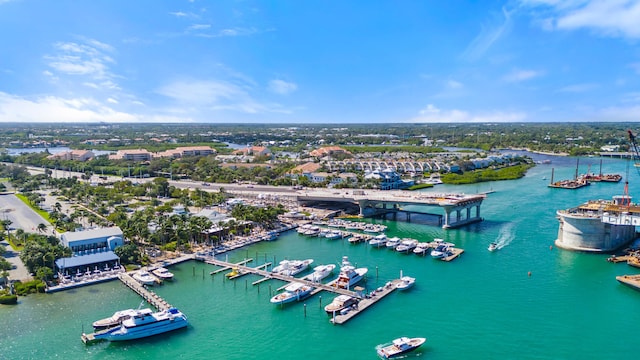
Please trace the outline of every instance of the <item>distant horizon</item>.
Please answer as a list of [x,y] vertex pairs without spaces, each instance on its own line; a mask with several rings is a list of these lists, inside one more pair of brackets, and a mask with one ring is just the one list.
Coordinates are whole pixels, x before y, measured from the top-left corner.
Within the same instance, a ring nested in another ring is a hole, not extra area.
[[274,2],[181,0],[172,2],[111,0],[90,2],[29,0],[0,0],[0,31],[13,35],[0,38],[0,46],[8,50],[0,60],[0,122],[41,123],[124,123],[367,124],[566,123],[640,122],[640,0],[603,1],[599,0],[519,0],[412,2],[379,1],[374,5],[357,2],[285,1]]

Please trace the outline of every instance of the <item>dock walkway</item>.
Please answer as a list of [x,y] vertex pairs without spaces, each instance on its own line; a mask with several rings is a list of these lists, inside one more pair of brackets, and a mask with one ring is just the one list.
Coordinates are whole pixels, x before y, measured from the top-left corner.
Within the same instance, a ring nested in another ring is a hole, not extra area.
[[400,279],[396,279],[388,283],[380,289],[382,291],[375,291],[373,296],[362,299],[357,305],[357,307],[349,311],[345,314],[334,315],[330,320],[333,324],[343,324],[357,315],[361,313],[368,308],[395,290],[397,285],[400,281]]
[[167,310],[173,306],[167,302],[159,296],[154,292],[150,291],[137,281],[131,277],[130,273],[120,273],[118,277],[120,281],[137,293],[144,299],[160,311]]

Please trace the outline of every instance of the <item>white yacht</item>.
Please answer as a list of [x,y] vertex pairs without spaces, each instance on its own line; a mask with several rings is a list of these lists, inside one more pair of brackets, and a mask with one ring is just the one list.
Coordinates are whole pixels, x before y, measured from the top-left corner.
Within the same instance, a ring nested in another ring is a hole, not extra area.
[[314,288],[308,285],[301,283],[293,282],[285,287],[284,291],[274,296],[269,301],[274,304],[283,304],[295,301],[299,301],[303,299],[307,296],[312,292]]
[[288,276],[293,276],[305,270],[313,263],[314,259],[308,259],[304,260],[284,260],[279,263],[279,265],[273,268],[271,272],[278,273]]
[[350,289],[354,285],[362,280],[368,271],[368,268],[354,268],[349,261],[347,256],[343,256],[341,268],[338,277],[332,285],[341,288],[346,289]]
[[152,314],[152,310],[147,308],[148,309],[137,309],[139,310],[131,309],[121,310],[116,312],[110,317],[94,321],[93,324],[93,328],[96,330],[102,330],[116,326],[120,325],[124,320],[128,319],[138,313],[140,313],[148,315]]
[[387,236],[384,234],[380,234],[375,236],[369,241],[369,245],[376,247],[382,247],[386,245],[387,240]]
[[308,275],[303,277],[302,279],[314,282],[318,282],[322,280],[331,274],[334,270],[336,266],[335,264],[329,264],[325,265],[320,265],[313,268],[314,272]]
[[[146,311],[138,310],[130,318],[123,320],[121,325],[94,333],[95,340],[101,340],[118,341],[131,340],[159,334],[185,327],[189,324],[185,315],[175,308],[171,308],[167,310],[154,313],[150,313]],[[83,340],[87,338],[87,334],[83,334]]]
[[169,271],[165,268],[163,266],[152,271],[152,274],[163,280],[172,280],[174,276],[174,274]]
[[385,359],[389,359],[397,357],[401,355],[412,351],[416,349],[422,345],[426,340],[426,338],[413,338],[403,337],[395,339],[390,343],[380,345],[376,347],[377,353],[381,358]]
[[386,247],[389,249],[395,249],[400,243],[401,239],[398,237],[393,237],[386,240]]
[[338,239],[342,238],[342,232],[339,230],[330,230],[325,236],[325,238],[332,240]]
[[156,280],[157,279],[148,272],[144,270],[139,270],[132,275],[133,278],[144,285],[153,285],[155,282]]
[[492,242],[492,244],[491,242],[488,248],[488,251],[492,252],[498,249],[498,244],[496,242]]
[[418,242],[417,240],[413,239],[402,239],[400,243],[395,249],[396,251],[401,252],[408,253],[412,251],[417,246]]
[[441,244],[432,250],[431,255],[434,258],[441,258],[445,257],[449,250],[449,246],[445,244]]

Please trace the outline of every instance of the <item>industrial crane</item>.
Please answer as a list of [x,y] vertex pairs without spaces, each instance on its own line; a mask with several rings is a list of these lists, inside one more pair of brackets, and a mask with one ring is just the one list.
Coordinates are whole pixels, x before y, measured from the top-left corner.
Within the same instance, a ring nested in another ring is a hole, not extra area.
[[631,130],[627,130],[628,134],[631,144],[631,150],[632,152],[631,157],[633,158],[634,164],[634,165],[640,175],[640,153],[638,149],[638,146],[636,142],[635,137],[632,132]]

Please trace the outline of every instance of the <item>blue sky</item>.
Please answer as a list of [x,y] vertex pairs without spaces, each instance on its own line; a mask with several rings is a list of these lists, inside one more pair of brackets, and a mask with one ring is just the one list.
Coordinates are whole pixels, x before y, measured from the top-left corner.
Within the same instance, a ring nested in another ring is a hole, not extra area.
[[636,121],[640,120],[640,1],[619,0],[407,1],[327,1],[303,0],[255,1],[55,0],[0,0],[0,122],[179,122],[256,123],[380,123]]

